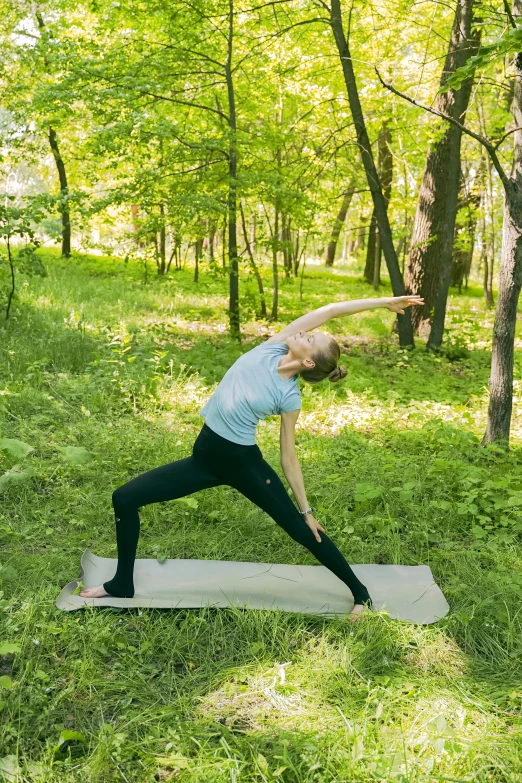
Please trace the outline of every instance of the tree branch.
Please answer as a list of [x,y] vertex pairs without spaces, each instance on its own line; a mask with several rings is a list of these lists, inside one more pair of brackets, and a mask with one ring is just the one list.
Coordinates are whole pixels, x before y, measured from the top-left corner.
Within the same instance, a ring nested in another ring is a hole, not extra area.
[[461,123],[444,113],[423,104],[395,88],[390,84],[384,81],[380,74],[378,69],[374,66],[377,76],[383,87],[415,106],[435,115],[449,122],[459,128],[462,132],[476,140],[485,147],[490,156],[494,166],[505,188],[510,187],[510,181],[501,164],[497,156],[496,151],[497,146],[493,145],[490,140],[472,131]]

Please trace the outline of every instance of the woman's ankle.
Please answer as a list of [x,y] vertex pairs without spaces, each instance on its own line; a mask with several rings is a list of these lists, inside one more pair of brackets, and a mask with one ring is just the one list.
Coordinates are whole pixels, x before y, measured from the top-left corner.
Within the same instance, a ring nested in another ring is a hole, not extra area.
[[104,590],[112,597],[129,598],[133,598],[135,593],[134,586],[133,584],[129,585],[123,585],[119,583],[116,579],[112,579],[102,585]]

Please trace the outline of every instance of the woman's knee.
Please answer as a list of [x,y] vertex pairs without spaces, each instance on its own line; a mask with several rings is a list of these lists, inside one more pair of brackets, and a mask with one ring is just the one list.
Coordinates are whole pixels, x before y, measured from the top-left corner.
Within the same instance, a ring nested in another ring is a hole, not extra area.
[[133,506],[130,495],[129,491],[126,489],[126,485],[122,485],[113,491],[112,496],[112,503],[115,510],[121,510]]

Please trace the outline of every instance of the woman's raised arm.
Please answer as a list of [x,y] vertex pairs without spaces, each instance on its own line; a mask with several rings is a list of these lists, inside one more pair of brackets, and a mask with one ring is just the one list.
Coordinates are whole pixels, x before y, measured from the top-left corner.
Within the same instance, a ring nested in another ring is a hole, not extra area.
[[272,336],[267,342],[282,342],[302,330],[306,332],[317,328],[331,319],[349,315],[367,310],[385,307],[393,312],[404,313],[404,309],[410,306],[423,305],[423,299],[415,295],[410,296],[370,298],[332,303],[325,305],[302,316],[293,321],[277,334]]

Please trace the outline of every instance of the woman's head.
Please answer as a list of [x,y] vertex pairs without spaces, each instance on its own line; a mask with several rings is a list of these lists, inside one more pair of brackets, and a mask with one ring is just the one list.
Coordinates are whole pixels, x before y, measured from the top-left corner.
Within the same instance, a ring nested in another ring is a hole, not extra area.
[[340,380],[347,375],[346,369],[338,364],[341,352],[338,343],[330,336],[321,332],[307,332],[301,331],[287,340],[291,352],[296,359],[300,360],[302,367],[299,374],[307,383],[317,383],[327,378],[332,382]]

